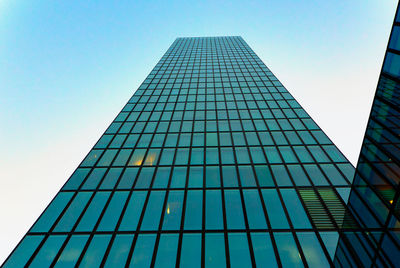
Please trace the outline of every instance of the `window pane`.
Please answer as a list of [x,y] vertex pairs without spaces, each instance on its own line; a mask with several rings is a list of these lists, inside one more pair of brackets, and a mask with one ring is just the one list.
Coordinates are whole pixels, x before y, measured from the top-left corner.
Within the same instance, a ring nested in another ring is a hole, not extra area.
[[[35,224],[30,231],[33,232],[48,232],[62,211],[66,206],[72,197],[74,193],[70,192],[60,192],[50,204],[46,209],[44,213],[43,213]],[[34,239],[30,240],[34,241]]]
[[245,267],[251,267],[252,265],[247,238],[245,233],[229,233],[228,235],[229,247],[229,251],[230,261],[231,267],[236,267],[240,268]]
[[92,190],[96,189],[98,185],[102,179],[107,169],[105,168],[95,168],[90,174],[81,188],[86,190],[88,189]]
[[206,181],[206,187],[220,187],[220,174],[219,167],[217,166],[206,166],[206,177],[205,175]]
[[136,186],[135,184],[135,189],[148,189],[150,186],[155,168],[153,167],[143,167],[140,172],[137,179]]
[[147,194],[147,192],[143,191],[133,191],[130,199],[124,214],[123,218],[119,227],[119,230],[124,231],[135,231],[142,212],[143,207]]
[[49,236],[31,263],[29,267],[50,267],[50,265],[64,242],[67,236],[65,235],[51,235],[53,236]]
[[180,228],[182,209],[183,200],[183,196],[184,192],[182,191],[170,191],[168,195],[168,200],[166,206],[166,208],[164,214],[164,220],[162,228],[164,230],[179,230]]
[[159,242],[156,259],[155,266],[155,267],[174,266],[175,266],[178,246],[179,234],[162,234]]
[[92,231],[99,218],[100,215],[110,195],[110,192],[97,192],[91,202],[85,213],[81,219],[78,226],[77,225],[76,231]]
[[226,190],[224,191],[225,197],[225,207],[226,211],[227,225],[228,229],[245,229],[244,219],[243,214],[242,204],[239,190]]
[[205,217],[206,225],[206,229],[222,229],[223,227],[222,205],[221,195],[221,191],[219,190],[206,190],[206,219]]
[[168,184],[170,173],[171,167],[159,167],[157,170],[153,185],[151,186],[154,188],[166,188]]
[[171,181],[171,183],[170,187],[173,188],[184,188],[186,183],[186,173],[187,168],[185,167],[174,167],[172,176]]
[[284,166],[282,165],[272,165],[271,168],[272,172],[275,177],[276,183],[277,181],[278,186],[292,186],[292,184],[289,176]]
[[293,189],[282,189],[280,190],[291,220],[293,224],[294,228],[311,228],[311,226],[307,216],[295,190]]
[[184,233],[183,235],[180,262],[180,267],[186,268],[191,268],[200,267],[201,265],[201,234],[188,234]]
[[252,187],[256,186],[256,184],[254,174],[251,166],[239,166],[239,173],[242,186],[243,187]]
[[114,230],[124,206],[129,193],[124,191],[125,192],[114,192],[114,194],[107,208],[97,229],[99,231],[112,231]]
[[255,256],[255,260],[257,267],[262,267],[266,265],[268,262],[268,267],[278,267],[274,251],[269,234],[263,233],[252,233],[251,236],[254,254]]
[[119,177],[122,172],[123,168],[111,168],[104,178],[102,184],[100,185],[100,189],[110,189],[110,190],[114,188],[117,181]]
[[148,201],[145,213],[141,227],[141,230],[157,230],[159,226],[159,224],[161,213],[163,209],[163,204],[165,195],[165,191],[152,191],[150,194],[149,201]]
[[79,267],[100,267],[101,262],[103,258],[109,242],[111,238],[111,235],[94,235],[94,236],[91,241],[89,246],[86,251],[80,264]]
[[190,167],[189,174],[189,188],[199,187],[203,187],[203,167]]
[[140,234],[136,242],[136,243],[130,264],[130,267],[150,267],[151,262],[153,254],[154,246],[156,238],[156,234]]
[[238,187],[238,180],[235,166],[224,166],[222,167],[223,181],[224,187]]
[[126,168],[124,173],[123,174],[117,187],[117,189],[131,189],[132,185],[134,184],[135,180],[138,170],[138,168]]
[[91,169],[89,168],[78,168],[69,179],[65,185],[64,184],[63,190],[74,190],[78,189],[81,184],[86,177],[88,173],[89,173]]
[[326,258],[324,253],[318,240],[316,237],[315,233],[309,232],[298,232],[297,235],[302,249],[309,267],[330,267],[329,263]]
[[132,243],[134,235],[126,235],[122,234],[120,235],[116,235],[109,253],[106,260],[105,267],[122,267],[125,265]]
[[260,199],[259,195],[258,190],[243,190],[243,192],[245,203],[249,228],[254,229],[265,229],[268,227],[267,226],[264,213]]
[[79,192],[75,197],[65,213],[61,219],[58,223],[54,230],[56,232],[67,232],[71,231],[72,228],[86,205],[92,194],[92,192]]
[[283,229],[288,229],[289,227],[288,223],[286,219],[286,215],[283,210],[281,202],[278,195],[277,190],[273,189],[262,189],[262,193],[264,201],[272,228]]
[[10,256],[8,260],[4,263],[4,268],[19,267],[24,267],[24,266],[38,246],[44,237],[43,235],[36,235],[34,236],[26,236],[20,243]]
[[66,266],[73,267],[76,263],[76,262],[79,258],[83,249],[84,248],[89,237],[89,235],[72,235],[66,246],[62,252],[56,263],[55,267],[68,267]]
[[201,229],[202,225],[202,209],[203,205],[202,203],[203,195],[203,191],[199,190],[190,190],[186,192],[188,193],[187,194],[185,216],[184,230],[197,230]]
[[224,235],[222,234],[210,233],[206,233],[205,238],[205,267],[226,267],[225,248]]
[[261,187],[266,187],[275,186],[271,173],[268,167],[269,166],[255,166],[255,171],[257,176],[258,182]]
[[283,267],[304,267],[298,250],[292,235],[291,233],[274,233],[274,235],[278,250],[281,261]]

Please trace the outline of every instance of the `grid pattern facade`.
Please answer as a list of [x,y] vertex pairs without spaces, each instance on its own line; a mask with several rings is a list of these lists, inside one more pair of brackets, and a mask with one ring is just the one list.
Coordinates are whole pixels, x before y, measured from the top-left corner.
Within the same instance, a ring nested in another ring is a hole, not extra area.
[[104,265],[108,267],[137,266],[224,267],[276,266],[299,267],[330,267],[342,226],[352,226],[354,220],[346,216],[346,204],[355,169],[251,49],[241,37],[206,37],[202,38],[179,38],[175,41],[50,204],[6,261],[5,267],[24,266],[36,267],[74,265],[93,267]]
[[346,267],[357,264],[366,267],[399,267],[400,245],[400,191],[399,187],[400,179],[400,15],[397,11],[382,70],[372,108],[357,167],[352,190],[349,200],[349,209],[360,224],[361,228],[355,232],[348,231],[344,232],[339,245],[335,265]]

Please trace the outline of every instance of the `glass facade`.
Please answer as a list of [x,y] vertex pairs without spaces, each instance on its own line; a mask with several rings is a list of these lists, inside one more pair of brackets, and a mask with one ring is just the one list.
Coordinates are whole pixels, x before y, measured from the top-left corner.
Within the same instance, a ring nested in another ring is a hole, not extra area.
[[53,200],[6,261],[4,267],[44,267],[49,266],[120,267],[125,266],[236,267],[265,266],[308,267],[328,267],[332,265],[339,235],[344,226],[352,228],[357,222],[348,215],[346,205],[355,169],[251,49],[241,37],[205,37],[201,38],[178,38],[171,46]]
[[399,186],[400,180],[400,14],[398,10],[395,18],[375,96],[356,171],[353,185],[348,205],[349,209],[361,228],[353,231],[346,230],[341,237],[335,260],[336,267],[347,267],[357,265],[365,267],[400,267],[400,190]]

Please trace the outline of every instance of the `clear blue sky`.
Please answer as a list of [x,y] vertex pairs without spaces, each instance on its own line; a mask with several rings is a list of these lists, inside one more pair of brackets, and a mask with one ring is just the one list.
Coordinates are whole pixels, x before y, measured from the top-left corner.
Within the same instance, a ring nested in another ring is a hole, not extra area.
[[82,159],[135,90],[177,36],[241,35],[353,163],[357,160],[358,154],[397,2],[393,0],[349,0],[210,1],[20,1],[0,0],[0,216],[0,264],[9,253]]

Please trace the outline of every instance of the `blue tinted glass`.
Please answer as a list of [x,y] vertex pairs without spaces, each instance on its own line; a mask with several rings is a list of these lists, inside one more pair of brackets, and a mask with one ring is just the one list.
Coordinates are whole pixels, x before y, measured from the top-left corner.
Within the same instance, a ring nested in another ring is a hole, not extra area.
[[121,235],[116,235],[109,253],[106,260],[105,267],[122,267],[125,265],[132,243],[134,235],[129,235],[119,234]]
[[168,184],[170,173],[171,168],[169,167],[159,167],[157,170],[153,185],[152,187],[155,188],[166,188]]
[[188,234],[184,233],[183,236],[182,240],[182,244],[180,260],[180,267],[186,268],[191,268],[200,267],[201,265],[201,234]]
[[79,267],[100,267],[101,262],[103,258],[109,242],[111,238],[111,235],[94,235],[94,236],[91,241],[89,246],[86,251],[80,264]]
[[114,230],[117,223],[120,217],[120,215],[124,206],[129,193],[124,191],[125,192],[114,192],[114,194],[107,208],[97,229],[99,231],[110,231]]
[[291,233],[274,233],[275,240],[277,245],[278,251],[280,258],[283,267],[304,267],[298,250],[292,235]]
[[234,150],[230,147],[222,148],[220,148],[221,154],[221,163],[224,164],[234,164],[235,162],[233,151]]
[[226,190],[224,191],[225,197],[225,207],[226,211],[227,225],[228,229],[245,229],[244,219],[243,214],[242,204],[239,190]]
[[255,256],[255,260],[257,267],[262,267],[268,264],[268,267],[278,267],[274,251],[269,234],[265,233],[252,233],[251,236],[254,254]]
[[316,233],[310,232],[298,232],[297,235],[298,238],[305,257],[308,265],[310,266],[308,267],[329,267],[330,265],[327,259],[315,234]]
[[200,187],[204,186],[203,185],[203,167],[190,167],[189,172],[189,180],[188,185],[189,183],[189,188]]
[[226,267],[225,248],[224,234],[211,233],[206,233],[205,236],[205,267]]
[[222,170],[223,180],[224,187],[237,187],[238,185],[238,180],[235,166],[222,166]]
[[289,228],[289,226],[280,200],[276,189],[262,189],[262,192],[264,201],[272,228],[284,229]]
[[102,153],[105,150],[92,150],[86,157],[82,163],[81,162],[81,166],[89,166],[89,167],[94,165],[100,157]]
[[250,163],[250,159],[249,154],[247,148],[243,147],[236,147],[235,149],[236,157],[238,164],[248,164]]
[[171,266],[175,266],[178,246],[179,234],[162,234],[159,242],[156,259],[155,266],[158,267]]
[[117,187],[117,189],[130,189],[134,183],[138,170],[138,168],[126,168],[124,173],[123,174]]
[[109,166],[114,158],[118,150],[114,149],[108,149],[110,150],[106,150],[97,164],[97,166]]
[[183,198],[184,192],[182,191],[170,191],[168,195],[168,199],[165,210],[164,215],[164,220],[162,228],[164,230],[179,230],[180,227],[182,210]]
[[81,188],[86,190],[88,189],[92,190],[96,189],[98,185],[102,179],[104,175],[107,170],[106,168],[95,168],[90,174]]
[[287,210],[294,227],[295,228],[311,228],[311,226],[303,207],[299,199],[295,190],[293,189],[281,189],[280,192],[281,190],[282,197],[286,205]]
[[298,186],[310,186],[310,183],[305,173],[300,165],[288,165],[288,167],[289,171],[292,176],[294,183]]
[[273,174],[275,177],[276,182],[278,186],[292,186],[292,184],[289,176],[285,168],[285,166],[281,165],[273,165],[271,167]]
[[332,260],[334,259],[336,250],[338,243],[339,236],[338,232],[333,232],[333,231],[331,232],[320,232],[320,235],[325,246]]
[[187,168],[185,167],[174,167],[171,180],[171,184],[170,187],[173,188],[184,188],[186,183],[186,178]]
[[159,224],[161,213],[163,209],[163,204],[165,195],[165,191],[152,191],[150,194],[149,201],[148,201],[144,217],[142,222],[141,229],[144,230],[157,230],[159,226]]
[[89,237],[89,235],[72,235],[63,251],[58,259],[55,267],[73,267],[76,263],[80,256],[83,249],[84,248]]
[[39,268],[46,267],[50,267],[50,265],[53,261],[55,257],[65,240],[67,236],[65,235],[52,235],[54,236],[49,236],[31,263],[29,267],[35,267]]
[[143,168],[142,168],[138,176],[137,181],[135,187],[135,189],[144,189],[149,188],[152,180],[153,174],[155,170],[155,168],[153,167],[145,167]]
[[72,202],[69,206],[67,210],[62,217],[56,226],[54,230],[56,232],[66,232],[71,231],[72,227],[75,225],[76,221],[80,215],[86,205],[92,194],[92,192],[79,192],[75,197]]
[[382,70],[384,72],[386,72],[395,77],[399,77],[400,73],[400,55],[389,52],[388,53],[387,51],[386,56]]
[[140,234],[137,240],[129,267],[150,267],[151,262],[153,254],[154,246],[156,238],[156,234]]
[[206,169],[206,173],[205,177],[206,181],[206,187],[220,187],[220,174],[219,167],[217,166],[207,166]]
[[333,185],[347,185],[347,183],[344,178],[340,173],[336,167],[332,164],[321,164],[321,167]]
[[199,148],[192,148],[191,154],[191,158],[190,163],[193,165],[199,164],[203,164],[204,158],[203,160],[203,156],[204,150]]
[[103,135],[97,143],[94,148],[99,149],[103,149],[107,147],[111,140],[114,136],[115,135]]
[[161,149],[150,149],[147,154],[145,161],[144,161],[143,165],[148,166],[152,166],[157,164]]
[[9,258],[3,265],[4,268],[15,267],[24,267],[24,266],[38,246],[44,237],[43,235],[36,235],[34,236],[26,236],[20,243],[10,256]]
[[45,211],[40,217],[30,231],[33,232],[47,232],[51,228],[53,224],[72,197],[74,193],[70,192],[60,192],[50,204]]
[[244,187],[252,187],[256,186],[256,183],[253,171],[251,166],[239,166],[239,170],[240,180],[243,188]]
[[102,184],[100,185],[100,189],[113,189],[123,169],[121,168],[111,168],[106,175],[103,180]]
[[164,149],[161,156],[159,165],[172,165],[173,159],[174,159],[175,149]]
[[261,148],[262,147],[252,147],[251,146],[250,151],[252,157],[253,163],[260,164],[265,164],[266,162],[266,158],[265,160],[264,154]]
[[266,229],[267,227],[263,209],[262,206],[259,195],[258,190],[243,190],[243,192],[245,203],[249,228],[254,229]]
[[264,147],[264,150],[265,152],[269,163],[282,163],[282,161],[276,148],[274,147]]
[[262,187],[266,187],[273,186],[275,185],[270,171],[268,167],[269,166],[255,166],[255,170],[259,185]]
[[65,185],[64,184],[63,190],[74,190],[78,189],[81,184],[86,177],[90,170],[89,168],[78,168],[69,179]]
[[177,165],[186,165],[188,164],[189,154],[189,149],[187,148],[179,148],[177,151],[175,163]]
[[325,177],[318,167],[319,166],[315,165],[309,164],[311,165],[304,165],[304,167],[308,175],[315,186],[324,186],[329,185],[329,184],[325,178]]
[[132,194],[124,214],[123,218],[119,227],[119,230],[124,231],[135,231],[140,217],[147,194],[147,192],[143,191],[133,191]]
[[76,231],[92,231],[99,218],[100,215],[110,195],[110,192],[97,192],[91,202],[88,208],[87,208],[76,229]]
[[222,205],[221,195],[221,191],[219,190],[206,190],[206,214],[205,218],[206,224],[206,229],[222,229],[223,227]]
[[135,149],[128,163],[129,166],[140,166],[142,163],[143,162],[146,151],[146,149]]
[[113,166],[124,166],[128,160],[129,157],[132,151],[133,150],[127,149],[122,149],[118,154],[114,162],[113,161]]
[[251,267],[252,265],[250,255],[246,233],[229,233],[228,235],[229,251],[230,261],[231,267],[236,267],[240,268],[245,267]]
[[202,203],[203,191],[199,190],[188,190],[187,193],[186,205],[185,216],[184,229],[187,230],[197,230],[201,229],[202,223]]

